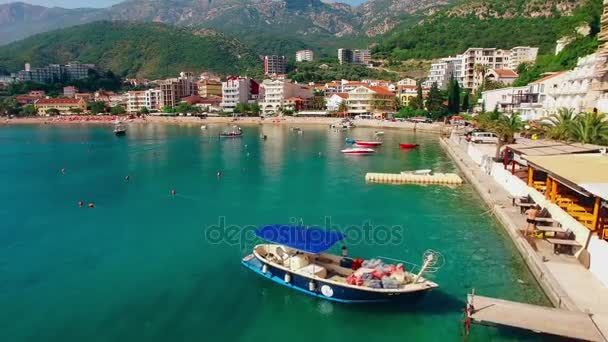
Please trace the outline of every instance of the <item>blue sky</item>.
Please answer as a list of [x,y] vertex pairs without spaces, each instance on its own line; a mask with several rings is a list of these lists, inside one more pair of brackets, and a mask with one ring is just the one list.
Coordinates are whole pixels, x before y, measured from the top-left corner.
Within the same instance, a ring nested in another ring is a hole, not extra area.
[[[90,0],[86,1],[78,0],[20,0],[20,1],[32,4],[40,5],[48,7],[52,7],[55,6],[67,8],[86,7],[99,7],[97,8],[106,7],[120,2],[123,0]],[[334,1],[352,4],[353,5],[357,5],[367,0],[334,0]],[[0,4],[14,2],[18,0],[0,0]]]

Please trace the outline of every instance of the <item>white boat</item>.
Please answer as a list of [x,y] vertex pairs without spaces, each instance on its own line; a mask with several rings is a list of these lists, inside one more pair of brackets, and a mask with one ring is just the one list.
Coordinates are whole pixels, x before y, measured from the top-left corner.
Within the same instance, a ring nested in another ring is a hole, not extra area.
[[384,135],[384,131],[375,131],[375,135],[380,136]]
[[345,154],[353,154],[358,155],[371,154],[375,153],[375,150],[370,148],[356,147],[354,148],[349,148],[341,150],[342,153]]
[[202,125],[200,128],[202,129],[200,130],[206,130],[207,128],[207,126],[206,125]]
[[420,169],[422,170],[403,171],[400,173],[403,175],[417,175],[422,176],[433,175],[433,170],[429,169]]

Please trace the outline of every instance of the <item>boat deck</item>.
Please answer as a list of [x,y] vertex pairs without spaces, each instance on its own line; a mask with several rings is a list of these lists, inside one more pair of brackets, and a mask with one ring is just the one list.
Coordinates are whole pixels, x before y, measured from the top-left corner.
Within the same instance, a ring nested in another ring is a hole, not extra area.
[[469,317],[474,321],[481,323],[485,322],[524,329],[536,332],[576,339],[590,341],[599,341],[603,342],[607,341],[598,328],[593,320],[593,316],[582,312],[570,311],[515,302],[468,294],[468,301],[474,308]]

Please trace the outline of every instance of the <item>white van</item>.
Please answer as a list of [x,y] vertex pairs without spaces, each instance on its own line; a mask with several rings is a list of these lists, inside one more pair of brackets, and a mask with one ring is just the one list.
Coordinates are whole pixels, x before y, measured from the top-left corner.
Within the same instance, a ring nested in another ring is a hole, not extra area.
[[473,132],[471,136],[471,141],[474,143],[498,143],[498,137],[496,134],[488,132]]

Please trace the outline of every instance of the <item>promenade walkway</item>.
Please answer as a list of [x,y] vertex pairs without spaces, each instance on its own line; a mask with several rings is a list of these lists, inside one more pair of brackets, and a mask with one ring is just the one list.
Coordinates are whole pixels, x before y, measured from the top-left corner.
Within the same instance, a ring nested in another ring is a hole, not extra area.
[[467,143],[463,140],[459,144],[449,139],[441,138],[442,145],[456,163],[467,179],[477,190],[486,203],[492,208],[496,216],[503,225],[529,267],[550,300],[556,307],[571,310],[592,314],[593,319],[604,336],[608,338],[608,289],[588,270],[574,257],[554,254],[551,245],[541,240],[528,240],[519,232],[525,225],[525,218],[521,214],[518,208],[512,206],[510,194],[467,155],[466,150]]

